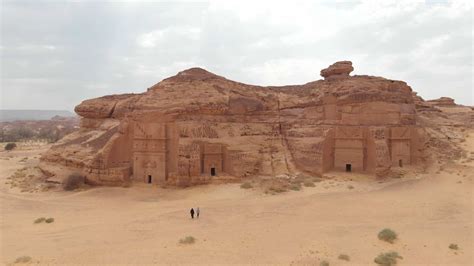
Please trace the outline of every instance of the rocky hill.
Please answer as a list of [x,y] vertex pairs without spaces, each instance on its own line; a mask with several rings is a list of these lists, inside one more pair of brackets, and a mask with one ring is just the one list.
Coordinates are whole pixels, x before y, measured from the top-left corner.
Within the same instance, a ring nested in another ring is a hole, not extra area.
[[382,177],[401,169],[408,171],[425,168],[434,160],[428,150],[440,148],[446,143],[437,140],[443,136],[435,125],[441,124],[452,127],[472,126],[472,109],[461,106],[463,114],[452,120],[452,114],[445,108],[459,108],[449,100],[425,101],[416,95],[405,82],[370,76],[349,76],[353,69],[351,61],[337,62],[320,72],[324,79],[294,86],[255,86],[232,81],[199,68],[192,68],[181,72],[156,84],[140,94],[111,95],[84,101],[74,109],[81,118],[81,130],[67,136],[42,157],[42,167],[57,175],[72,171],[81,171],[90,184],[118,185],[132,181],[176,185],[198,184],[212,181],[261,176],[292,176],[303,173],[317,175],[330,171],[362,172]]

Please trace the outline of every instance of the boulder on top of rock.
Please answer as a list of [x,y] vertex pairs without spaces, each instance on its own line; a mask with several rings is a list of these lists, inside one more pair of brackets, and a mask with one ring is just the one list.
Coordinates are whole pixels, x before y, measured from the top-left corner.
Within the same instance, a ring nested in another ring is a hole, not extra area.
[[427,101],[427,103],[433,106],[456,106],[456,104],[452,98],[448,97],[441,97],[441,98],[430,100]]
[[353,71],[354,69],[351,61],[339,61],[322,70],[321,69],[320,75],[326,79],[324,80],[329,80],[341,78],[345,78],[349,77],[349,73]]

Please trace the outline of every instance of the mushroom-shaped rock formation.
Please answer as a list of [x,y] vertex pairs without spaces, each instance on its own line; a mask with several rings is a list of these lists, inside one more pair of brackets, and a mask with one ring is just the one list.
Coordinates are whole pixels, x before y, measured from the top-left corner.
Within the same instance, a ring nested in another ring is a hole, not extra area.
[[328,68],[321,70],[320,75],[326,79],[324,80],[330,80],[349,77],[350,71],[351,73],[354,69],[352,66],[352,62],[350,61],[339,61],[329,66]]

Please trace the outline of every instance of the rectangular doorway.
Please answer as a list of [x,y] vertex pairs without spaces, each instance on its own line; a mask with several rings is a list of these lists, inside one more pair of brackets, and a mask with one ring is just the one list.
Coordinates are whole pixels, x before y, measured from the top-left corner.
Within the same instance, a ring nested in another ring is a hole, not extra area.
[[403,167],[403,162],[400,158],[399,163],[399,167]]
[[151,184],[152,182],[152,177],[153,176],[149,175],[148,174],[147,183]]
[[211,168],[211,176],[215,176],[216,174],[216,170],[213,166],[213,168]]
[[352,165],[350,164],[346,164],[346,172],[351,172],[352,170]]

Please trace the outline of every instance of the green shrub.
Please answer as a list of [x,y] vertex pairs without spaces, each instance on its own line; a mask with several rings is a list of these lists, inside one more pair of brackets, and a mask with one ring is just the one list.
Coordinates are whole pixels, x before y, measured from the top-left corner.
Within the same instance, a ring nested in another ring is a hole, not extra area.
[[33,259],[29,256],[20,256],[22,257],[18,257],[15,261],[15,263],[27,263],[31,261]]
[[305,181],[304,184],[305,187],[315,187],[315,186],[314,182],[310,181]]
[[253,188],[252,184],[248,182],[246,182],[240,185],[240,187],[244,189],[248,189]]
[[5,150],[9,151],[15,149],[17,147],[16,143],[7,143],[4,148]]
[[82,175],[78,173],[73,173],[63,180],[63,184],[62,185],[64,190],[69,191],[77,189],[81,187],[85,182],[85,177]]
[[320,262],[320,266],[329,266],[329,262],[325,260],[324,260]]
[[46,223],[50,223],[54,222],[54,218],[49,218],[45,219],[45,221]]
[[179,243],[182,244],[191,244],[195,243],[196,239],[192,236],[188,236],[184,238],[179,240]]
[[36,219],[35,219],[34,223],[36,224],[44,222],[46,219],[45,217],[41,217]]
[[350,261],[350,257],[346,254],[340,254],[338,257],[338,259],[343,260]]
[[457,244],[453,244],[453,243],[449,245],[449,248],[454,250],[458,250],[459,248]]
[[390,252],[382,253],[377,256],[374,260],[375,263],[380,265],[387,266],[391,266],[397,264],[397,259],[404,259],[396,252],[392,251]]
[[379,239],[387,242],[392,243],[397,239],[397,234],[392,230],[388,228],[386,228],[384,229],[378,233],[378,237]]

